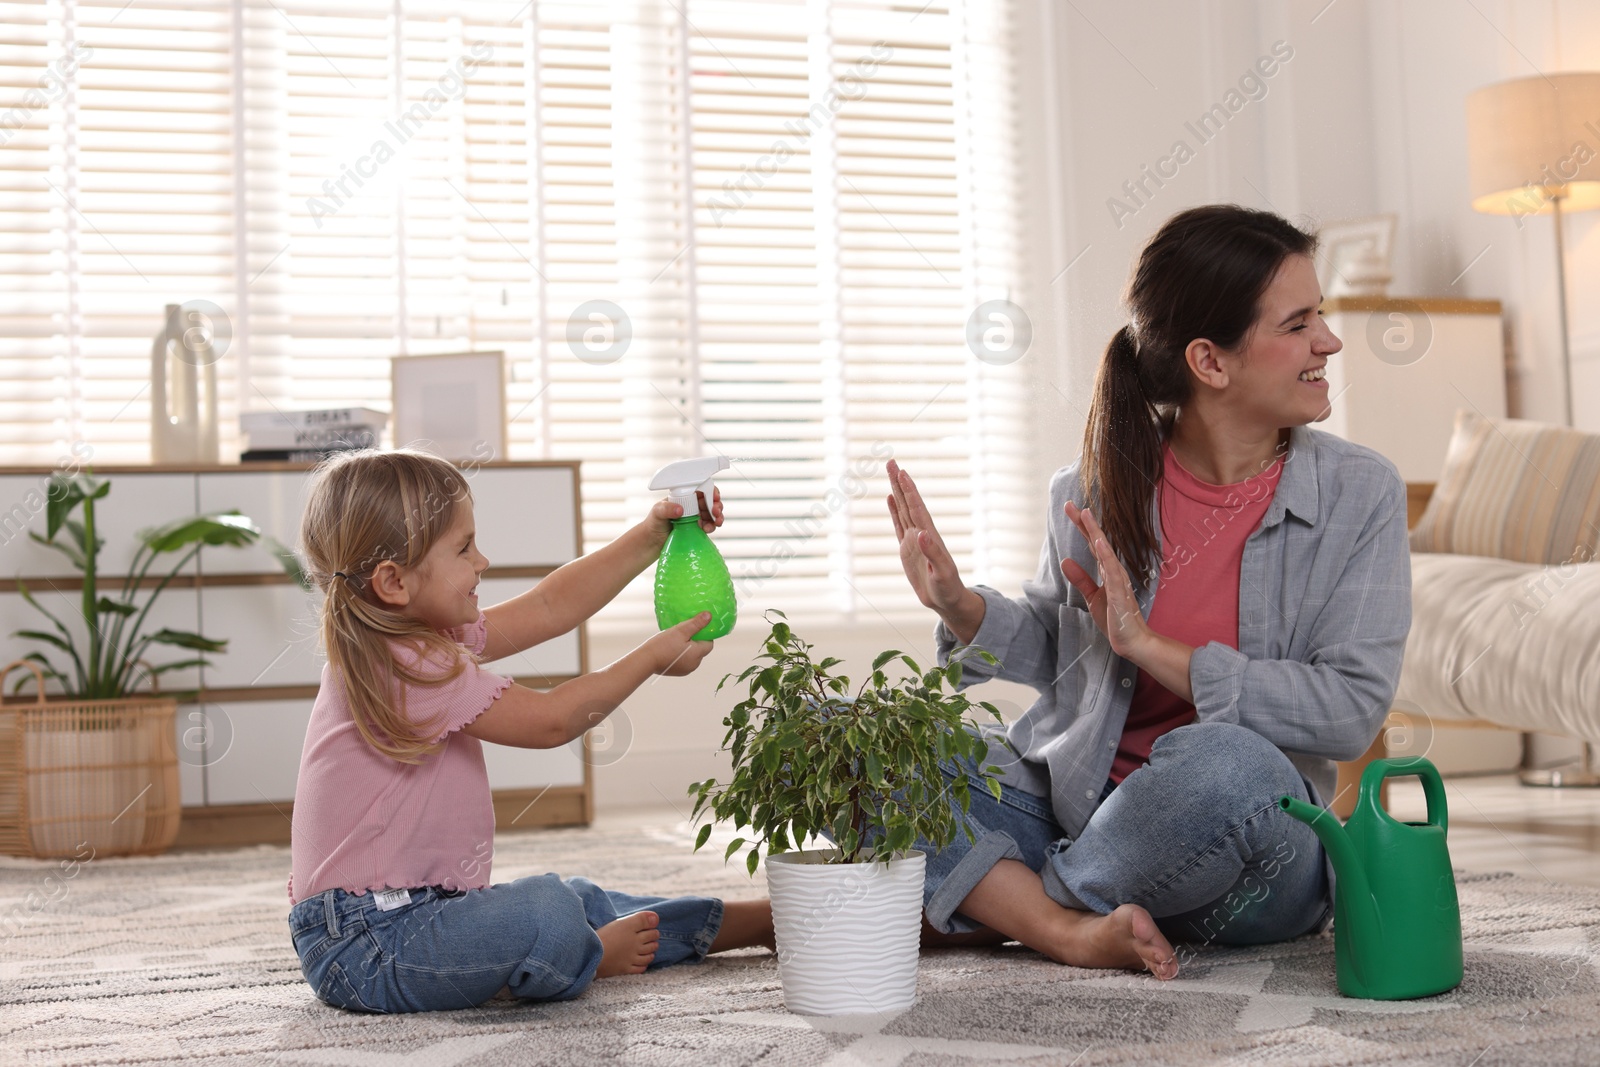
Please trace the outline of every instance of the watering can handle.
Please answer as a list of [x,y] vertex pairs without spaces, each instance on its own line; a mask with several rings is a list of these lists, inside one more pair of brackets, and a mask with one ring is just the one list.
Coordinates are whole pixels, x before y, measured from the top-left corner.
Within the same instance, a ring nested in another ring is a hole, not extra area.
[[1361,792],[1364,800],[1370,797],[1374,806],[1377,806],[1377,791],[1384,778],[1416,776],[1421,779],[1426,798],[1428,824],[1437,826],[1447,834],[1447,808],[1443,783],[1438,771],[1431,761],[1421,757],[1380,759],[1373,761],[1362,775]]

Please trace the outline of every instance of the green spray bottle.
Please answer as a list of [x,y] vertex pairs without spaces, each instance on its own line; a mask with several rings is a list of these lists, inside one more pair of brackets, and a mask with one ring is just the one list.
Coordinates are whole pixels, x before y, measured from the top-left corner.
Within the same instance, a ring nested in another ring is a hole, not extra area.
[[649,484],[650,490],[667,490],[669,499],[683,508],[682,517],[675,518],[657,563],[654,590],[656,616],[660,629],[666,629],[709,609],[712,620],[694,636],[693,640],[709,641],[730,634],[736,621],[736,600],[733,582],[723,557],[701,526],[702,512],[696,493],[703,494],[706,519],[713,499],[715,474],[731,465],[727,456],[720,455],[676,461],[658,470]]

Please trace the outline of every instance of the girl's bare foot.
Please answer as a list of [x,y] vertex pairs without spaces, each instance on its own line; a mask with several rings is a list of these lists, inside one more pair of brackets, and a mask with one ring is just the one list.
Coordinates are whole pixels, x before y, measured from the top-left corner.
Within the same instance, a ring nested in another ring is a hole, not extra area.
[[622,917],[597,929],[603,948],[602,958],[596,973],[596,978],[643,973],[655,956],[660,940],[658,915],[650,911],[640,911]]
[[775,950],[774,932],[770,901],[766,899],[752,901],[725,901],[722,924],[709,950],[713,953],[739,948],[760,946]]

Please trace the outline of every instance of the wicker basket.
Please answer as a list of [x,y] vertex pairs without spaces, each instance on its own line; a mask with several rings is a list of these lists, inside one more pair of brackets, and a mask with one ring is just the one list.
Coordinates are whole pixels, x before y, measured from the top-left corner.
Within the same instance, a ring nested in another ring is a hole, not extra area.
[[0,702],[0,853],[40,858],[151,854],[163,852],[176,838],[182,813],[175,736],[176,699],[158,694],[152,677],[152,695],[103,700],[45,699],[43,675],[33,662],[18,660],[0,670],[0,687],[13,669],[23,667],[33,671],[39,692],[35,703]]

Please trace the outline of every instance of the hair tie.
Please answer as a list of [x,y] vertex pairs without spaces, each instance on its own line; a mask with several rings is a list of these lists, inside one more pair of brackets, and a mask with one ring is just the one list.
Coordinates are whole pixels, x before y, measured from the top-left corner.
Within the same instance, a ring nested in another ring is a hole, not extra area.
[[341,571],[336,571],[332,573],[334,577],[342,578],[347,581],[352,580],[350,576]]

